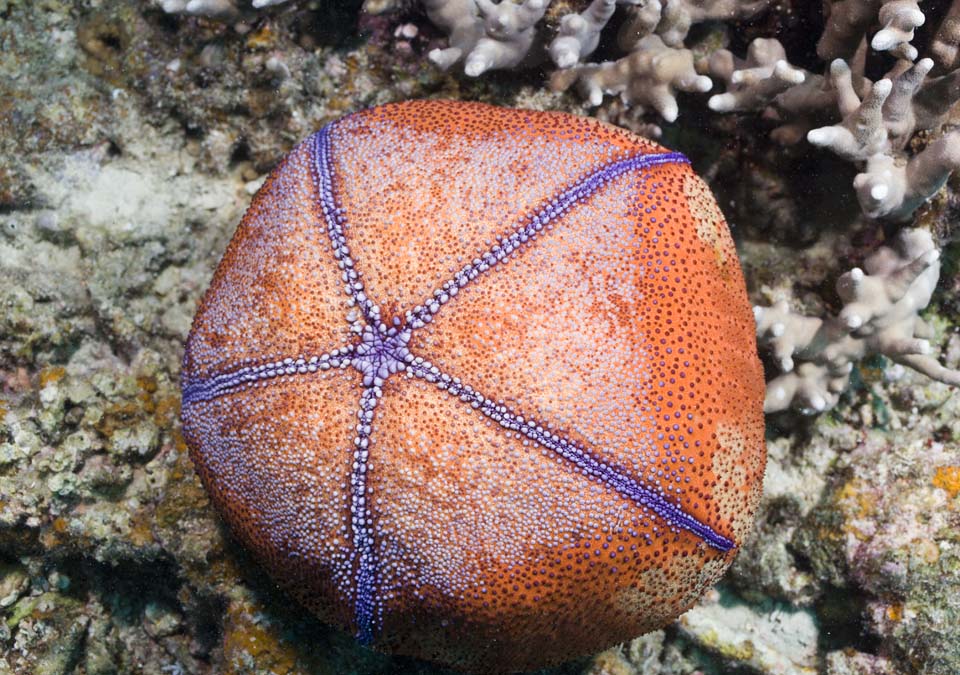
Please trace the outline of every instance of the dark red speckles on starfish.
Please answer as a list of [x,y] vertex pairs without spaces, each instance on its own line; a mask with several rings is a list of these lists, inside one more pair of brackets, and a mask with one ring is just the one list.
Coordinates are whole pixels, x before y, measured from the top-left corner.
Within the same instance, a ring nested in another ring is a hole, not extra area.
[[183,422],[192,455],[214,502],[235,531],[285,586],[324,620],[351,629],[363,643],[476,671],[529,669],[584,654],[660,626],[687,608],[727,567],[752,520],[763,470],[762,379],[742,277],[725,224],[707,189],[680,155],[590,119],[453,102],[412,102],[373,109],[330,124],[294,150],[260,190],[231,243],[197,314],[186,348],[183,373]]

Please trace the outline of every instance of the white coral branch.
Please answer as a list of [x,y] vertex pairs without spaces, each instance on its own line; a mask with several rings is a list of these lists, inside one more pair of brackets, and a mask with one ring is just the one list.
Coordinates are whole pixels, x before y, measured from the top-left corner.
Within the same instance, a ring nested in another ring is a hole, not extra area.
[[776,364],[784,373],[768,382],[765,410],[773,413],[792,407],[804,413],[815,413],[832,407],[845,387],[855,362],[872,354],[880,354],[947,384],[960,385],[960,372],[946,368],[930,355],[929,329],[919,316],[919,311],[928,305],[940,274],[939,254],[928,231],[916,229],[902,231],[894,247],[881,247],[865,261],[863,269],[855,268],[840,277],[836,291],[845,304],[839,314],[822,320],[795,314],[784,300],[771,307],[754,307],[759,343],[773,353]]
[[855,177],[854,185],[862,210],[869,216],[875,218],[885,217],[894,220],[905,220],[944,185],[952,172],[960,167],[960,132],[951,132],[933,142],[919,154],[908,161],[881,154],[870,158],[867,163],[865,171]]
[[892,89],[892,82],[888,79],[882,79],[873,84],[862,100],[854,90],[850,68],[843,60],[837,59],[831,64],[830,79],[837,94],[837,104],[844,119],[838,124],[811,130],[807,135],[808,141],[814,145],[826,148],[851,161],[865,161],[873,155],[885,152],[889,149],[890,143],[882,112],[883,106]]
[[561,18],[557,35],[551,43],[549,50],[551,57],[559,68],[570,68],[595,50],[598,44],[601,31],[613,15],[616,5],[616,0],[593,0],[586,10],[578,14],[568,14]]
[[675,95],[677,91],[704,92],[712,88],[710,77],[699,75],[694,67],[692,51],[685,49],[677,49],[669,46],[657,35],[648,35],[639,42],[635,50],[628,55],[616,61],[578,66],[554,73],[550,85],[556,90],[564,90],[575,84],[582,95],[594,106],[600,105],[604,95],[619,95],[625,104],[656,110],[665,120],[672,122],[678,117],[678,106]]
[[739,59],[726,49],[718,50],[711,55],[709,62],[710,74],[723,79],[727,85],[727,92],[709,97],[708,107],[718,112],[761,110],[771,104],[778,95],[805,81],[807,74],[804,70],[791,66],[787,60],[785,50],[779,41],[775,39],[756,38],[748,48],[746,59]]
[[871,47],[878,51],[888,51],[898,57],[912,61],[917,58],[918,52],[910,43],[914,36],[914,30],[923,25],[925,18],[917,3],[913,0],[888,0],[880,9],[878,17],[883,28],[876,33],[871,42]]
[[549,0],[527,0],[519,4],[506,0],[495,3],[491,0],[423,0],[423,6],[431,22],[449,35],[449,48],[431,50],[428,56],[438,67],[445,70],[462,61],[466,75],[478,76],[490,70],[511,68],[520,64],[528,55],[536,37],[536,25],[544,15],[549,5]]
[[483,23],[474,0],[422,0],[423,7],[430,21],[441,30],[448,34],[449,47],[442,49],[434,49],[427,55],[440,69],[447,70],[461,60],[472,51],[484,33]]
[[257,10],[284,3],[289,0],[252,0],[239,3],[234,0],[159,0],[159,5],[164,12],[194,15],[225,21],[232,21],[241,18],[245,12],[249,14],[249,9]]
[[915,0],[834,0],[827,3],[828,17],[826,25],[817,47],[818,55],[826,61],[838,58],[849,59],[854,55],[864,36],[873,27],[879,27],[871,42],[871,48],[880,51],[888,51],[895,56],[912,61],[917,58],[917,51],[910,43],[914,36],[914,30],[925,22],[925,17]]
[[548,0],[526,0],[521,4],[516,4],[508,0],[501,0],[498,4],[488,0],[475,0],[483,20],[484,34],[470,53],[466,55],[464,71],[467,75],[475,77],[493,69],[504,69],[513,67],[521,63],[529,52],[535,37],[535,25],[544,16],[549,4]]
[[929,48],[929,52],[935,62],[939,72],[952,71],[960,66],[960,1],[954,0],[935,33]]
[[930,80],[926,78],[935,63],[930,59],[922,59],[915,64],[900,65],[888,77],[875,82],[861,101],[855,92],[850,69],[844,61],[837,59],[831,65],[831,80],[843,118],[839,124],[811,130],[806,136],[812,144],[829,149],[847,160],[864,163],[864,170],[854,178],[854,187],[862,209],[870,217],[905,221],[921,205],[941,188],[953,170],[960,167],[960,134],[951,133],[936,140],[918,155],[908,159],[903,150],[917,127],[940,121],[950,103],[960,98],[960,72]]

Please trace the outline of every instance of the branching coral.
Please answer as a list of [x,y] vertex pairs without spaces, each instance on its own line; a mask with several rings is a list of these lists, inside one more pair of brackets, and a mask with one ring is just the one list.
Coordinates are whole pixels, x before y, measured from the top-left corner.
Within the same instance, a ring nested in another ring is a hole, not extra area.
[[914,30],[923,25],[925,18],[917,3],[911,0],[890,0],[882,5],[878,13],[878,17],[883,28],[875,34],[871,41],[871,48],[880,51],[887,51],[896,56],[912,61],[917,58],[918,52],[910,43],[914,36]]
[[712,85],[710,78],[698,74],[694,66],[692,51],[668,46],[659,35],[649,35],[640,40],[636,49],[620,60],[598,64],[589,64],[555,72],[550,84],[557,90],[564,90],[575,84],[580,92],[593,105],[600,105],[604,94],[619,95],[623,102],[644,109],[648,108],[657,111],[666,121],[674,121],[678,114],[678,105],[675,96],[677,91],[700,92],[709,90]]
[[683,41],[693,23],[709,19],[729,19],[752,15],[767,5],[767,0],[740,1],[736,0],[715,0],[704,2],[684,2],[677,0],[662,3],[658,0],[631,4],[627,9],[627,16],[618,33],[618,45],[629,53],[620,59],[599,64],[574,65],[595,49],[600,32],[613,14],[615,0],[596,0],[582,13],[562,17],[558,34],[550,46],[551,57],[562,70],[554,74],[550,85],[556,90],[564,90],[574,85],[593,107],[600,105],[605,94],[619,96],[625,104],[655,110],[667,121],[674,121],[678,114],[676,95],[679,91],[706,92],[713,86],[710,78],[697,72],[692,51],[684,47]]
[[774,140],[785,145],[791,145],[801,140],[814,124],[813,120],[823,118],[823,110],[832,107],[834,94],[825,78],[790,65],[781,42],[775,39],[757,38],[749,45],[746,59],[740,59],[724,48],[716,51],[709,56],[708,69],[712,76],[722,79],[727,84],[727,92],[710,96],[708,107],[718,112],[764,111],[766,117],[784,122],[771,133]]
[[934,59],[938,72],[948,72],[960,68],[960,2],[954,0],[943,19],[934,36],[929,48],[930,56]]
[[828,148],[848,161],[862,161],[878,153],[886,152],[891,146],[882,113],[883,106],[892,90],[892,81],[883,78],[871,86],[862,100],[853,89],[850,69],[844,61],[837,59],[831,66],[830,76],[837,98],[837,105],[843,117],[839,124],[812,130],[807,134],[807,140],[815,145]]
[[[562,16],[548,50],[551,58],[563,70],[553,77],[552,86],[560,91],[574,85],[595,106],[601,103],[605,94],[618,95],[625,103],[655,110],[670,122],[676,118],[678,109],[675,96],[678,91],[706,92],[712,85],[710,78],[695,71],[693,53],[682,44],[692,24],[703,20],[740,18],[752,15],[769,4],[769,0],[593,0],[583,11]],[[546,39],[540,20],[546,12],[549,0],[525,0],[521,3],[505,0],[495,4],[492,0],[421,0],[430,20],[449,36],[449,48],[432,50],[429,58],[445,70],[462,61],[466,75],[476,76],[493,69],[511,68],[521,63],[536,63],[539,58],[537,40]],[[624,4],[626,17],[619,28],[618,43],[628,54],[619,60],[596,64],[577,64],[596,49],[602,31],[613,16],[618,4]]]
[[930,355],[931,330],[917,313],[928,305],[940,274],[939,254],[928,231],[908,228],[901,232],[895,245],[882,247],[866,259],[863,269],[855,268],[842,275],[837,282],[837,292],[844,304],[838,315],[823,319],[796,314],[785,299],[771,306],[754,308],[760,345],[768,349],[782,374],[768,383],[765,410],[770,413],[793,408],[805,413],[815,413],[833,407],[846,387],[855,362],[869,355],[879,354],[937,380],[953,385],[960,385],[960,371],[946,368]]
[[769,5],[771,0],[633,0],[626,2],[620,1],[625,4],[627,17],[618,31],[618,45],[625,51],[631,51],[645,35],[657,33],[668,46],[681,47],[692,25],[701,22],[711,20],[719,21],[749,18]]
[[952,132],[939,138],[917,155],[905,162],[887,154],[876,154],[867,161],[865,171],[854,178],[854,186],[863,212],[872,217],[887,217],[894,220],[905,220],[921,205],[941,188],[948,178],[951,172],[960,167],[960,132]]
[[525,0],[521,5],[505,0],[495,3],[490,0],[424,0],[423,4],[428,16],[434,24],[449,34],[450,44],[449,48],[433,50],[429,55],[430,59],[441,68],[446,69],[463,60],[466,75],[477,76],[491,69],[511,68],[520,64],[527,57],[536,38],[536,25],[544,15],[549,4],[548,0]]
[[739,59],[726,49],[718,50],[711,55],[709,63],[710,73],[727,81],[728,91],[711,97],[708,102],[709,108],[721,112],[760,110],[775,101],[778,96],[791,88],[804,82],[808,76],[807,72],[789,65],[783,45],[776,39],[757,38],[749,46],[746,59]]
[[875,34],[870,44],[873,49],[880,51],[888,51],[895,56],[912,61],[917,58],[917,50],[910,43],[914,36],[914,29],[924,24],[925,17],[914,0],[835,0],[827,3],[827,22],[817,48],[819,56],[826,60],[841,58],[848,59],[853,56],[867,32],[874,26],[882,27]]
[[240,5],[233,0],[160,0],[160,6],[166,13],[181,13],[208,17],[228,21],[240,18],[245,9],[260,9],[285,3],[289,0],[250,0],[249,5]]
[[613,15],[616,5],[616,0],[593,0],[586,10],[578,14],[568,14],[561,19],[556,37],[552,42],[549,49],[551,58],[561,68],[571,67],[595,50],[599,41],[601,31]]
[[924,92],[938,85],[936,80],[924,84],[926,76],[934,65],[932,59],[922,59],[893,77],[881,79],[869,87],[862,100],[855,91],[850,69],[844,61],[837,59],[831,65],[830,78],[843,119],[840,123],[811,130],[806,137],[812,144],[829,149],[844,158],[856,162],[865,162],[865,170],[856,176],[854,186],[864,213],[871,217],[904,220],[943,185],[951,172],[960,165],[960,135],[954,132],[941,137],[916,156],[908,159],[901,150],[918,126],[927,127],[936,124],[945,110],[934,110],[915,106],[915,100],[922,101]]
[[[713,53],[709,61],[710,73],[726,81],[728,92],[712,96],[707,105],[718,112],[762,110],[770,117],[785,122],[773,132],[773,139],[789,145],[805,136],[809,142],[864,167],[853,183],[862,209],[868,217],[907,220],[921,204],[937,191],[960,162],[960,136],[952,132],[936,140],[919,154],[909,158],[904,149],[917,130],[938,128],[954,102],[960,98],[960,72],[955,71],[938,78],[927,77],[935,63],[927,57],[914,63],[901,60],[887,76],[872,84],[840,58],[832,61],[827,79],[790,66],[782,47],[777,40],[755,39],[743,61],[724,49]],[[832,112],[841,118],[834,124],[812,128],[811,120],[828,118]]]

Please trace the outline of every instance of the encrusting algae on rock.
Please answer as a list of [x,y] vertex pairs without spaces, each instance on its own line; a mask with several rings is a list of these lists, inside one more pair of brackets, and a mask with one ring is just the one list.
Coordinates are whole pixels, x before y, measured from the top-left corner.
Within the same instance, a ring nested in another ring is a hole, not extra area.
[[330,124],[298,146],[268,178],[239,227],[198,310],[184,355],[182,416],[185,437],[211,498],[235,533],[285,587],[323,620],[351,631],[365,644],[478,672],[531,669],[586,654],[664,625],[691,606],[725,571],[752,525],[764,471],[763,380],[742,273],[722,214],[684,156],[596,120],[458,102],[418,101],[375,108]]

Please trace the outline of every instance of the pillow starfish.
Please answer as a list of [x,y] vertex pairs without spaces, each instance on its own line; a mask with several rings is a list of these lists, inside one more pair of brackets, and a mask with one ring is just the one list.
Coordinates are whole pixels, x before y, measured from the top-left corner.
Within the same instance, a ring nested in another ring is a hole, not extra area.
[[585,654],[666,624],[689,606],[725,571],[752,522],[764,468],[762,371],[756,353],[753,321],[733,243],[714,200],[683,156],[591,119],[446,101],[417,101],[371,109],[329,124],[297,147],[271,175],[247,211],[198,310],[184,355],[182,416],[186,438],[204,483],[228,524],[279,581],[323,620],[351,630],[362,643],[479,672],[530,669]]

